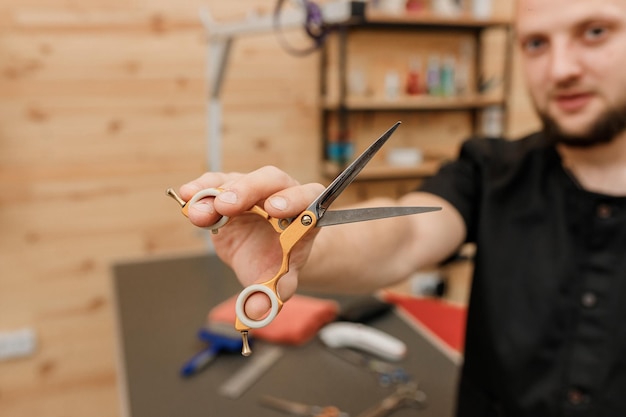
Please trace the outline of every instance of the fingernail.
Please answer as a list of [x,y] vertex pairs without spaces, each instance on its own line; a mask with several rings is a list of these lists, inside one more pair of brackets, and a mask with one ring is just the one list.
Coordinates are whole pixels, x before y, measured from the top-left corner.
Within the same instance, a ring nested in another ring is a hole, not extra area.
[[211,202],[200,201],[195,203],[189,208],[192,208],[197,211],[204,213],[212,214],[216,213],[212,202]]
[[234,192],[230,191],[225,191],[221,193],[215,198],[217,198],[223,202],[231,204],[235,204],[237,201],[237,196]]
[[275,208],[279,210],[285,210],[287,207],[287,201],[285,198],[278,196],[274,196],[269,199],[270,204]]

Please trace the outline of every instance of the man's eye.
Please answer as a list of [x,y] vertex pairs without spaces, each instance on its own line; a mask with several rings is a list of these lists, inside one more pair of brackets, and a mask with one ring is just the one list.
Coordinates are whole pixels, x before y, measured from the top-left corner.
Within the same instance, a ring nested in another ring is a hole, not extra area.
[[523,42],[523,48],[526,52],[531,53],[535,53],[541,50],[546,45],[546,41],[544,39],[540,38],[533,38],[527,40]]
[[586,40],[593,41],[599,40],[603,38],[608,32],[607,28],[602,26],[595,26],[593,27],[587,28],[584,32],[584,37]]

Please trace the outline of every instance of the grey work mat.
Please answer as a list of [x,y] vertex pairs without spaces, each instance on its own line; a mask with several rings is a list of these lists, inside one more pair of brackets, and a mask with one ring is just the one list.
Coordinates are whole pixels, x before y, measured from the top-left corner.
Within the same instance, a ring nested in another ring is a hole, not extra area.
[[[394,389],[382,387],[373,373],[345,361],[327,350],[317,338],[301,347],[285,347],[285,353],[267,372],[238,399],[234,400],[218,394],[219,387],[234,373],[246,365],[247,359],[237,354],[222,355],[200,373],[186,380],[179,376],[180,367],[191,356],[206,346],[195,337],[210,308],[242,290],[231,271],[216,256],[208,255],[120,264],[113,266],[121,358],[123,399],[127,417],[241,417],[245,416],[276,417],[285,414],[260,406],[257,399],[264,394],[317,405],[335,405],[354,417],[391,393]],[[448,417],[453,414],[458,367],[395,314],[388,314],[369,323],[403,340],[409,347],[408,356],[398,364],[417,379],[428,397],[428,407],[420,411],[405,409],[394,412],[392,416]],[[342,303],[350,298],[335,297]],[[257,341],[257,350],[264,344]]]

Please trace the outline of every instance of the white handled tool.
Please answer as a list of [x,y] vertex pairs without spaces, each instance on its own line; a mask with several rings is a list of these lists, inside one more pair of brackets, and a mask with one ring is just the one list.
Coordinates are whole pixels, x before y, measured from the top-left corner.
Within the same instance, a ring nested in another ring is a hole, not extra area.
[[384,359],[392,361],[398,361],[405,357],[407,350],[406,344],[399,339],[385,332],[370,326],[359,323],[347,322],[336,322],[324,326],[319,332],[319,337],[326,346],[333,348],[350,348],[359,349],[378,356]]

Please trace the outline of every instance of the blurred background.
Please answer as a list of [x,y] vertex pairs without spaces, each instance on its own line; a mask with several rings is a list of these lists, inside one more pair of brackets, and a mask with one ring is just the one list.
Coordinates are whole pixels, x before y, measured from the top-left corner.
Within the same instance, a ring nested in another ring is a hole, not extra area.
[[[211,155],[207,70],[211,62],[208,50],[211,37],[200,16],[209,16],[217,22],[234,22],[272,13],[277,3],[269,0],[105,0],[4,0],[0,5],[0,315],[0,335],[24,332],[35,340],[35,348],[26,355],[0,360],[0,416],[7,417],[114,417],[120,415],[117,337],[111,275],[115,263],[202,253],[209,250],[205,233],[189,225],[164,190],[194,179],[209,168],[209,159],[217,157],[223,170],[249,171],[267,164],[277,165],[302,182],[328,182],[328,156],[320,142],[334,119],[322,111],[321,72],[333,69],[333,60],[320,64],[320,51],[300,57],[287,53],[272,31],[235,39],[221,91],[222,135],[220,155]],[[391,116],[368,111],[355,115],[349,130],[367,142],[378,136],[391,120],[407,120],[398,139],[405,149],[414,137],[420,137],[419,152],[427,158],[456,151],[455,144],[470,133],[464,128],[448,128],[445,133],[452,136],[444,151],[418,129],[448,125],[439,113],[417,117],[408,107]],[[392,51],[404,45],[378,34],[375,40],[365,38],[366,47],[352,49],[360,59],[360,68],[351,67],[354,93],[376,96],[379,88],[394,88],[394,78],[401,81],[403,94],[412,54],[398,49],[393,56],[403,56],[398,68],[367,71],[375,66],[363,56],[368,52]],[[518,74],[515,54],[508,68],[504,133],[515,138],[537,126]],[[413,186],[423,174],[390,176],[367,184],[356,184],[352,199],[398,191],[395,180]],[[495,37],[496,47],[485,47],[483,65],[501,64],[511,46],[507,38]],[[513,0],[492,1],[490,19],[510,20]],[[424,54],[415,68],[426,68],[428,59]],[[306,42],[306,37],[294,34],[293,43]],[[393,163],[392,155],[384,155],[386,163]],[[387,55],[373,60],[391,62]]]

